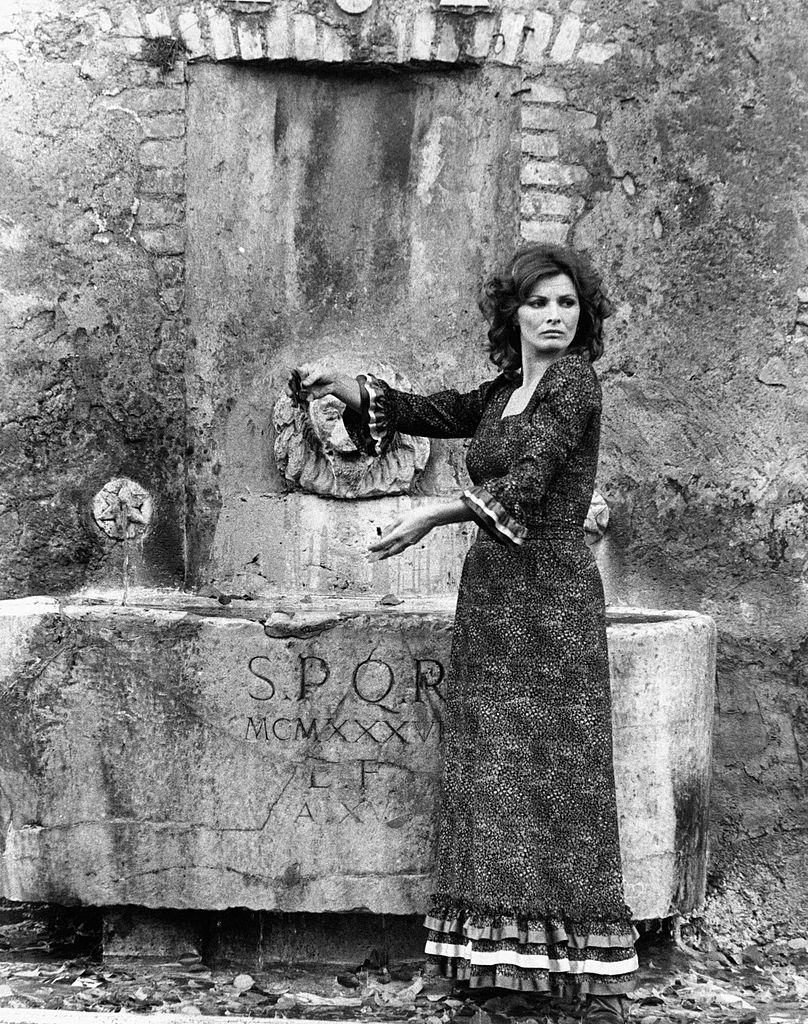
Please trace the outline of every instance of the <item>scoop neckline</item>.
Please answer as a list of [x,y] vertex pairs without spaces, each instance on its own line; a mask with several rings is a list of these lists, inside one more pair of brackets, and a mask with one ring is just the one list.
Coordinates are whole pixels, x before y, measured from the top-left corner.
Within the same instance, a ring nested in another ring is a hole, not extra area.
[[[549,365],[535,387],[523,409],[518,412],[505,415],[500,414],[498,418],[500,423],[517,418],[525,414],[531,406],[542,385],[551,369],[563,360],[571,358],[581,358],[581,353],[577,351],[564,353],[560,356]],[[506,406],[511,394],[518,384],[518,381],[513,381],[508,391],[508,397],[505,404]]]

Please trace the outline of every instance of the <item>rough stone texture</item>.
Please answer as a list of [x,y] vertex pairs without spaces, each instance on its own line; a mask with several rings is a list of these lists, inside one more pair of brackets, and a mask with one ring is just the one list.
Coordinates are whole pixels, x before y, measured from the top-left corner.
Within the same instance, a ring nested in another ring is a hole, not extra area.
[[[390,607],[367,601],[229,608],[181,593],[157,607],[151,606],[68,605],[49,599],[0,602],[0,715],[6,726],[0,751],[0,893],[10,899],[208,909],[243,907],[301,912],[360,910],[394,914],[419,913],[425,906],[434,837],[444,677],[451,635],[452,602],[417,600]],[[637,918],[659,917],[696,908],[703,894],[712,720],[715,632],[710,618],[687,613],[647,613],[628,610],[612,615],[609,632],[614,698],[615,769],[628,902]]]
[[808,84],[803,54],[808,11],[798,2],[701,4],[594,1],[587,15],[601,24],[601,39],[623,43],[622,52],[600,68],[569,67],[559,76],[574,108],[597,112],[599,128],[568,135],[561,153],[587,167],[591,177],[580,191],[587,205],[574,233],[575,241],[592,249],[618,302],[601,367],[606,413],[600,485],[612,508],[611,559],[613,597],[630,603],[671,604],[703,610],[715,618],[720,632],[709,923],[742,944],[752,938],[804,934],[804,908],[808,903],[808,845],[806,668],[808,605],[808,341],[798,305],[808,266]]

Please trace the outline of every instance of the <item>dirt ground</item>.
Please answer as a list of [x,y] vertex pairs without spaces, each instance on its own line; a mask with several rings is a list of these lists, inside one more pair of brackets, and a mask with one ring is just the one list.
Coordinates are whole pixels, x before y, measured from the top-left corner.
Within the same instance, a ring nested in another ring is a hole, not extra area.
[[[186,1016],[239,1015],[261,1018],[300,1018],[319,1020],[411,1021],[432,1024],[492,1024],[576,1024],[581,1009],[563,1001],[491,990],[464,990],[425,971],[423,964],[366,963],[351,969],[276,967],[248,971],[230,966],[209,966],[196,956],[175,961],[102,959],[96,918],[80,920],[60,913],[26,914],[0,907],[0,1008],[36,1008],[116,1012],[173,1013]],[[640,986],[632,996],[631,1020],[637,1024],[663,1024],[702,1021],[718,1024],[808,1024],[808,941],[801,938],[749,947],[739,954],[714,949],[686,950],[660,930],[644,934],[638,944],[641,966]]]

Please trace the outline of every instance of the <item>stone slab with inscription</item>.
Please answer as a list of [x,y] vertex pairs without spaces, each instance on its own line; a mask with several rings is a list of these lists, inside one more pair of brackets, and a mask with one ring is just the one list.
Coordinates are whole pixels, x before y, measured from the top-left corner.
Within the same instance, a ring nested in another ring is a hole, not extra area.
[[[435,599],[384,606],[372,600],[325,600],[316,605],[215,601],[167,594],[127,606],[68,602],[43,597],[0,603],[0,895],[16,900],[210,909],[241,907],[301,911],[366,909],[384,913],[419,913],[425,908],[439,791],[443,690],[451,640],[452,601]],[[716,629],[709,618],[691,613],[613,611],[609,631],[613,674],[616,772],[628,900],[639,919],[690,909],[702,899]]]

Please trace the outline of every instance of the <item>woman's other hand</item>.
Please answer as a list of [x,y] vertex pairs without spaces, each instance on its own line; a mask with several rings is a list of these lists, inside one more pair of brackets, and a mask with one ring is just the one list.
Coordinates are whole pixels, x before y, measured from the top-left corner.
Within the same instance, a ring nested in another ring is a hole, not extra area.
[[368,546],[370,561],[382,560],[401,553],[407,548],[419,542],[436,524],[429,509],[413,509],[396,517],[393,521],[385,530],[379,540]]

